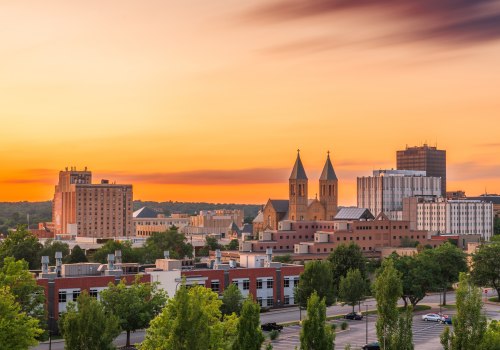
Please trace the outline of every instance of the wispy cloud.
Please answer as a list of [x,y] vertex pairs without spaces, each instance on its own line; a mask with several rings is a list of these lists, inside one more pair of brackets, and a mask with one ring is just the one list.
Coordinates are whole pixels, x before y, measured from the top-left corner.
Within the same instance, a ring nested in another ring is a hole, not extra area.
[[463,180],[486,179],[496,179],[500,177],[500,164],[486,164],[474,161],[468,161],[464,162],[456,163],[448,165],[448,178],[451,180]]
[[468,46],[474,44],[500,39],[500,1],[495,0],[356,0],[281,0],[252,9],[243,16],[247,19],[259,22],[271,22],[288,21],[318,17],[333,17],[325,27],[325,31],[331,34],[331,28],[335,26],[334,16],[354,15],[353,20],[357,14],[373,14],[372,21],[394,22],[394,30],[374,36],[367,36],[365,41],[357,39],[350,42],[348,33],[342,38],[326,35],[285,44],[274,48],[275,52],[282,50],[327,50],[343,45],[367,43],[386,44],[393,44],[411,42],[418,42],[452,46]]

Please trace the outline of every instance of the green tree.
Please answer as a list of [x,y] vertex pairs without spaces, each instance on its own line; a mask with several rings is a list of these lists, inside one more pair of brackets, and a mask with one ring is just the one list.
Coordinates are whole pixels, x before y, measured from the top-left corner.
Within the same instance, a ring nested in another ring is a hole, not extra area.
[[16,261],[14,258],[10,257],[4,260],[3,266],[0,270],[0,288],[5,287],[9,287],[12,294],[19,305],[22,312],[29,316],[37,319],[40,325],[44,324],[46,319],[45,304],[45,296],[43,287],[37,285],[36,281],[28,269],[28,263],[23,260]]
[[499,235],[500,233],[500,217],[495,217],[494,222],[494,233],[495,235]]
[[207,235],[205,237],[205,246],[208,247],[209,250],[214,251],[221,248],[220,244],[218,242],[217,238]]
[[235,321],[234,317],[223,318],[225,322],[221,322],[221,316],[220,307],[222,302],[218,298],[218,294],[204,287],[198,286],[188,289],[183,283],[173,298],[168,299],[167,304],[160,314],[150,322],[150,326],[147,330],[145,339],[139,348],[143,350],[216,350],[228,348],[228,343],[233,341]]
[[341,244],[329,255],[328,259],[331,263],[332,269],[333,282],[334,294],[337,295],[341,277],[345,277],[348,271],[358,269],[360,272],[363,278],[366,278],[366,266],[367,262],[363,255],[361,249],[357,244],[352,243],[348,245]]
[[413,307],[409,306],[404,311],[399,317],[396,331],[391,342],[393,345],[393,349],[398,350],[414,350],[412,325],[413,323]]
[[55,253],[57,252],[61,252],[62,254],[63,259],[65,259],[69,254],[69,245],[66,243],[59,241],[51,239],[48,239],[44,244],[42,249],[40,252],[40,257],[43,256],[48,256],[49,258],[49,262],[51,265],[55,265]]
[[436,285],[437,282],[432,274],[432,270],[434,262],[426,258],[426,256],[421,254],[414,256],[400,256],[394,252],[389,257],[393,262],[394,266],[400,273],[402,281],[403,289],[401,297],[404,301],[405,307],[410,303],[414,308],[426,295],[426,293],[437,288]]
[[75,245],[71,251],[71,253],[66,257],[65,262],[69,264],[85,262],[89,262],[85,254],[85,252],[79,245]]
[[458,287],[456,291],[456,299],[457,313],[453,318],[453,332],[448,331],[447,334],[443,333],[441,340],[444,347],[453,350],[476,350],[481,343],[486,330],[486,318],[481,311],[482,305],[481,296],[481,289],[473,285],[469,275],[465,273],[460,273],[460,278]]
[[192,245],[186,242],[186,236],[174,228],[172,228],[165,232],[157,232],[152,234],[146,241],[144,245],[145,257],[145,263],[154,263],[156,259],[160,259],[164,258],[164,251],[169,251],[171,258],[177,259],[181,259],[185,257],[192,257],[193,249]]
[[302,329],[300,335],[301,350],[334,350],[334,334],[332,331],[331,327],[326,325],[326,306],[324,298],[321,299],[315,291],[308,300],[307,305],[307,318],[302,323]]
[[224,291],[222,297],[222,303],[221,310],[224,315],[229,315],[233,313],[239,315],[242,307],[243,297],[238,287],[234,284],[230,284]]
[[376,323],[376,329],[377,337],[381,346],[381,349],[396,350],[394,342],[395,337],[398,331],[399,314],[397,308],[397,301],[400,297],[402,293],[402,285],[399,272],[394,267],[392,259],[385,259],[378,273],[373,286],[374,295],[377,302],[377,309],[378,317]]
[[103,246],[93,253],[90,259],[91,261],[100,263],[104,264],[107,263],[108,254],[114,254],[116,250],[120,250],[122,255],[122,263],[139,262],[140,258],[138,255],[138,250],[132,248],[132,243],[129,241],[121,242],[112,240],[108,240]]
[[41,335],[43,331],[39,327],[39,322],[38,320],[27,315],[21,309],[20,305],[15,300],[15,296],[11,294],[8,287],[0,287],[0,349],[19,350],[26,350],[31,346],[37,345],[37,337]]
[[307,301],[314,291],[319,295],[320,298],[324,298],[327,306],[332,305],[334,298],[332,270],[331,263],[325,260],[326,261],[313,261],[306,263],[304,271],[300,276],[298,287],[295,290],[295,298],[301,307],[307,307]]
[[354,313],[354,307],[362,300],[363,300],[366,294],[367,285],[365,280],[362,276],[360,271],[356,269],[357,270],[348,270],[346,277],[342,276],[340,280],[339,291],[339,298],[344,302],[352,307]]
[[489,325],[483,337],[483,339],[478,348],[478,350],[483,350],[500,349],[500,322],[493,319]]
[[250,295],[243,303],[241,314],[238,322],[236,339],[233,344],[233,350],[260,350],[264,339],[260,325],[260,308],[258,304],[253,301]]
[[477,252],[472,255],[472,267],[471,276],[474,283],[479,286],[489,286],[495,289],[498,295],[500,295],[500,243],[495,242],[490,244],[485,244],[480,247]]
[[440,287],[443,292],[443,305],[446,305],[446,301],[447,289],[451,287],[452,284],[458,281],[459,273],[467,270],[466,255],[461,249],[447,242],[442,245],[434,249],[423,250],[421,254],[422,256],[423,262],[430,272],[434,279],[435,285]]
[[239,248],[239,243],[238,239],[232,239],[226,247],[226,250],[238,250]]
[[107,312],[113,314],[119,318],[120,325],[123,331],[127,332],[126,346],[130,347],[130,332],[138,329],[147,328],[151,320],[159,314],[166,303],[167,297],[166,293],[162,290],[158,289],[158,283],[141,283],[138,277],[131,286],[127,286],[124,279],[118,284],[109,283],[108,288],[100,292],[101,301]]
[[285,263],[289,264],[293,263],[293,260],[290,254],[284,254],[286,255],[281,255],[273,256],[272,261],[277,262]]
[[37,269],[41,266],[40,257],[40,252],[43,246],[39,241],[38,238],[28,231],[24,225],[19,225],[15,231],[11,231],[5,240],[0,241],[0,266],[2,266],[3,262],[6,257],[13,257],[17,260],[21,260],[23,259],[29,263],[29,269]]
[[114,349],[112,342],[120,333],[119,319],[112,314],[106,312],[103,305],[97,299],[90,296],[85,290],[79,296],[76,303],[68,303],[67,312],[63,313],[59,321],[59,328],[64,338],[66,350],[105,350]]

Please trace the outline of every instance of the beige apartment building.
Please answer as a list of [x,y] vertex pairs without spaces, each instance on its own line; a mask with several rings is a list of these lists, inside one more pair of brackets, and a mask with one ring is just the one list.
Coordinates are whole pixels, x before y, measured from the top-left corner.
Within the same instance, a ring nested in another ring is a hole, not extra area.
[[78,237],[107,238],[129,237],[133,236],[132,214],[133,200],[133,192],[132,185],[114,184],[105,179],[98,184],[92,184],[92,173],[86,169],[79,171],[74,167],[59,172],[59,182],[55,189],[53,204],[53,222],[55,234],[67,234]]

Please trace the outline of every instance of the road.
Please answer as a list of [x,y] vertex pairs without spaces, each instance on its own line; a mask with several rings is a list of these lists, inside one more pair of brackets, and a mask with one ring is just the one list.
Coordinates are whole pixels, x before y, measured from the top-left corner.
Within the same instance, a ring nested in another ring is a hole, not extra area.
[[[438,324],[423,322],[421,318],[420,314],[414,317],[414,324],[413,329],[414,333],[415,349],[430,350],[442,348],[439,342],[439,337],[444,327]],[[338,332],[336,340],[336,349],[343,349],[346,344],[350,344],[354,347],[364,344],[366,340],[366,323],[364,321],[349,321],[349,330],[345,331],[340,331],[340,324],[342,320],[336,320],[331,322],[338,323]],[[261,314],[261,323],[273,322],[282,323],[297,321],[301,318],[298,306],[274,311]],[[295,326],[285,327],[277,342],[273,342],[274,349],[284,349],[288,350],[292,349],[299,344],[299,340],[300,326]],[[327,315],[330,316],[348,313],[353,310],[351,306],[337,306],[327,307]],[[439,311],[438,305],[441,297],[435,293],[426,297],[419,303],[433,306],[433,311]],[[486,304],[484,309],[487,316],[493,319],[500,319],[500,306],[490,304]],[[376,341],[375,328],[376,315],[370,315],[368,321],[368,341]],[[144,338],[144,331],[138,331],[131,334],[131,344],[140,343]],[[61,339],[52,343],[52,350],[64,350],[64,343]],[[116,339],[114,343],[119,346],[124,346],[126,338],[125,332]],[[33,350],[49,350],[49,343],[43,343],[31,348]],[[364,304],[369,305],[369,309],[375,309],[375,299],[368,299],[362,306],[362,310],[365,310]],[[451,291],[447,296],[447,303],[452,304],[455,302],[455,294]],[[304,317],[306,312],[302,309],[302,317]]]

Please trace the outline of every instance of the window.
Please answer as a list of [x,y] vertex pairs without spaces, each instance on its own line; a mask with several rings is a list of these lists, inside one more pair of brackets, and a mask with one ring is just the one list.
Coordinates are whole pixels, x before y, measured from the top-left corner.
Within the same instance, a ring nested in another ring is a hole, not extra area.
[[218,280],[212,280],[211,283],[211,289],[213,292],[217,292],[218,293],[220,289],[220,284]]
[[273,307],[274,305],[274,301],[272,297],[268,297],[267,300],[267,306],[269,307]]
[[284,305],[290,305],[290,297],[288,296],[284,296]]
[[287,278],[285,278],[284,281],[284,288],[288,288],[290,285],[290,280]]
[[73,292],[73,302],[76,302],[78,297],[80,294],[80,290],[76,290],[74,291]]
[[97,298],[98,296],[98,290],[94,288],[92,288],[89,290],[89,294],[92,298],[93,297]]
[[250,281],[248,280],[244,280],[243,283],[243,290],[249,290]]
[[59,291],[59,296],[58,301],[61,303],[65,303],[67,300],[67,295],[66,291]]
[[257,301],[260,307],[262,307],[262,298],[261,297],[257,297]]
[[273,287],[273,281],[274,280],[271,279],[267,280],[267,287],[268,289],[272,289]]
[[262,281],[261,279],[257,279],[256,284],[256,289],[262,289]]

